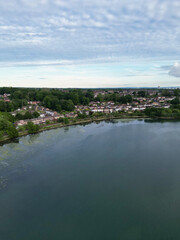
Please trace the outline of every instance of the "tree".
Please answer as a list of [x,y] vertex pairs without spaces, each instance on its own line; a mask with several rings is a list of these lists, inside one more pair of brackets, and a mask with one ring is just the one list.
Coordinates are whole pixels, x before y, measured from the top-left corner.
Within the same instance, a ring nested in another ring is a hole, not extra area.
[[62,108],[60,104],[59,104],[57,105],[56,106],[56,110],[60,113],[62,110]]
[[102,94],[98,94],[96,98],[96,101],[102,102],[103,100],[103,95]]
[[171,92],[166,89],[162,91],[162,96],[170,97],[171,96]]
[[24,115],[20,113],[17,113],[15,117],[17,121],[18,120],[23,120],[24,119]]
[[69,119],[68,118],[64,118],[64,122],[65,124],[69,124]]
[[17,129],[13,126],[11,126],[7,129],[7,133],[8,135],[11,139],[14,138],[18,137],[18,133]]
[[71,101],[72,99],[73,104],[77,105],[78,103],[79,105],[79,96],[77,92],[72,92],[70,96]]
[[94,99],[94,95],[93,91],[89,89],[89,91],[88,89],[85,95],[86,95],[86,97],[90,100],[88,101],[93,101]]
[[82,104],[85,105],[89,105],[90,100],[88,99],[90,98],[84,97],[82,99]]
[[73,100],[61,100],[61,105],[63,110],[68,111],[73,111],[75,106],[74,105],[72,101]]
[[12,124],[11,122],[7,121],[8,120],[4,118],[0,118],[0,131],[3,130],[5,130],[9,128]]
[[40,127],[39,126],[34,124],[35,123],[29,122],[28,123],[26,126],[27,129],[29,134],[35,133],[39,131]]
[[64,118],[60,118],[62,117],[58,118],[57,122],[62,123],[64,122]]
[[13,115],[9,113],[5,112],[1,112],[0,115],[0,117],[6,118],[7,120],[13,123],[15,119]]
[[22,99],[23,96],[22,91],[18,90],[19,91],[15,91],[12,96],[14,99]]
[[46,96],[43,101],[45,106],[48,108],[52,107],[51,106],[51,100],[50,96]]
[[174,90],[174,94],[175,96],[179,96],[180,92],[180,89],[178,88]]
[[179,97],[177,97],[171,101],[171,104],[180,104]]
[[6,108],[5,103],[2,99],[0,102],[0,111],[4,112]]
[[78,116],[78,118],[83,119],[87,117],[88,116],[84,113],[79,113]]
[[144,91],[138,91],[138,96],[141,97],[145,97],[146,96],[146,92]]
[[0,131],[0,140],[3,138],[4,132],[5,131]]
[[67,118],[59,118],[57,121],[57,122],[67,124],[69,123],[69,119]]
[[36,111],[34,112],[32,113],[34,114],[32,114],[34,118],[37,118],[41,115]]
[[32,114],[28,111],[26,111],[26,113],[24,115],[24,119],[32,119],[33,118]]

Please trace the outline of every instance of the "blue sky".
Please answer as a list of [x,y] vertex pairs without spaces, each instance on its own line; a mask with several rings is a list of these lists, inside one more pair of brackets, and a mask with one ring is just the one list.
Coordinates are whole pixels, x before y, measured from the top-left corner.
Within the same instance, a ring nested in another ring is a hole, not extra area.
[[180,1],[174,0],[110,0],[65,0],[10,0],[6,1],[0,0],[0,86],[45,87],[137,87],[180,86],[180,42]]

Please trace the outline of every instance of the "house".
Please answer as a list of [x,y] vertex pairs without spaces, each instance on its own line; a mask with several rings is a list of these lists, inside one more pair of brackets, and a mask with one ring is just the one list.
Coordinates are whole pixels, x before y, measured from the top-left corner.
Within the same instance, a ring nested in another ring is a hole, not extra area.
[[58,120],[60,118],[58,114],[57,116],[54,116],[54,120]]
[[62,113],[61,115],[60,113],[59,118],[64,118],[65,117]]
[[161,105],[157,102],[154,102],[153,101],[152,106],[156,106],[157,107]]
[[73,118],[75,118],[79,115],[77,114],[76,114],[72,112],[72,113],[65,114],[66,117]]
[[3,101],[7,102],[11,102],[11,100],[7,97],[3,99],[5,100]]
[[111,113],[110,112],[110,109],[104,109],[104,113],[107,114]]
[[48,110],[48,112],[46,109],[46,115],[53,116],[55,115],[54,112]]
[[41,102],[39,101],[29,101],[28,104],[33,105],[37,105]]
[[89,111],[85,111],[85,114],[88,115],[89,115]]
[[15,125],[19,127],[20,126],[28,125],[27,124],[28,121],[26,120],[20,120],[16,122]]

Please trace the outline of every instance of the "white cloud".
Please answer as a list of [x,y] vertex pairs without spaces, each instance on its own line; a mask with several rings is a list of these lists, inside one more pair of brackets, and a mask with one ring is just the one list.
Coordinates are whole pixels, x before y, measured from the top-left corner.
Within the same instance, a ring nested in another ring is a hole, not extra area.
[[[69,65],[82,63],[86,64],[109,63],[128,61],[132,60],[138,62],[141,58],[145,61],[150,58],[155,59],[176,60],[180,54],[179,42],[180,30],[179,26],[180,16],[180,2],[177,0],[153,0],[149,1],[145,0],[111,0],[103,0],[99,1],[95,0],[30,0],[14,0],[0,1],[0,63],[12,65],[21,66],[21,63],[33,63],[28,66],[37,64],[37,66],[46,63],[51,65],[56,64],[61,66],[61,61],[69,61]],[[176,66],[169,72],[172,76],[175,72],[174,68],[178,71]]]
[[169,75],[180,78],[180,65],[177,61],[172,67],[169,72]]

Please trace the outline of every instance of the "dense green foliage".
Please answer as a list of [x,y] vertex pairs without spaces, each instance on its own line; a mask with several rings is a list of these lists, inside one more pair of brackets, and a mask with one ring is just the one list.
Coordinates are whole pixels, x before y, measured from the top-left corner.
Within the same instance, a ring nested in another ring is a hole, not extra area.
[[9,134],[7,135],[11,138],[14,138],[18,136],[18,133],[16,129],[13,124],[14,120],[14,117],[9,113],[0,112],[0,140],[4,135]]
[[180,104],[180,101],[178,96],[176,96],[176,98],[171,101],[171,104],[175,105]]
[[162,91],[162,96],[169,97],[173,96],[172,95],[172,93],[167,89],[166,89]]
[[88,116],[84,113],[79,113],[78,116],[79,119],[83,119],[87,117]]
[[29,134],[35,133],[39,131],[40,127],[39,126],[34,124],[35,123],[29,122],[28,123],[26,126],[26,130],[27,129]]
[[180,109],[170,108],[167,109],[163,108],[146,108],[144,112],[147,116],[155,118],[153,117],[167,117],[180,118]]
[[10,102],[5,102],[2,100],[0,100],[0,111],[3,112],[11,112],[17,109],[23,107],[21,106],[26,106],[28,102],[27,101],[26,99],[21,99],[23,100],[18,99],[14,99]]
[[67,118],[59,118],[57,121],[57,122],[67,124],[69,124],[69,119]]
[[10,127],[14,125],[13,124],[14,119],[12,115],[8,113],[4,113],[0,112],[0,131],[2,130],[6,130]]
[[7,133],[10,139],[11,137],[11,139],[14,138],[18,137],[18,131],[17,130],[14,126],[10,126],[9,128],[8,126]]
[[87,104],[94,99],[93,91],[89,90],[83,91],[79,89],[64,91],[56,89],[39,89],[19,88],[0,88],[0,94],[5,94],[3,93],[11,94],[10,98],[12,102],[4,102],[2,99],[0,102],[0,111],[5,112],[10,112],[27,105],[28,101],[41,101],[42,105],[48,108],[59,112],[63,110],[68,111],[73,111],[74,109],[74,105],[81,104],[85,105]]
[[62,123],[64,123],[64,118],[62,118],[60,117],[57,121],[57,122]]
[[115,93],[111,93],[113,94],[109,94],[103,95],[99,94],[96,99],[96,101],[101,101],[99,102],[106,101],[112,101],[118,103],[125,104],[133,102],[131,101],[133,100],[131,95],[121,96],[119,95],[121,94]]
[[36,111],[31,114],[31,112],[27,111],[26,110],[25,114],[19,113],[16,114],[15,119],[18,120],[24,120],[28,119],[37,118],[41,115]]
[[147,93],[144,91],[138,91],[138,96],[141,97],[146,97]]

